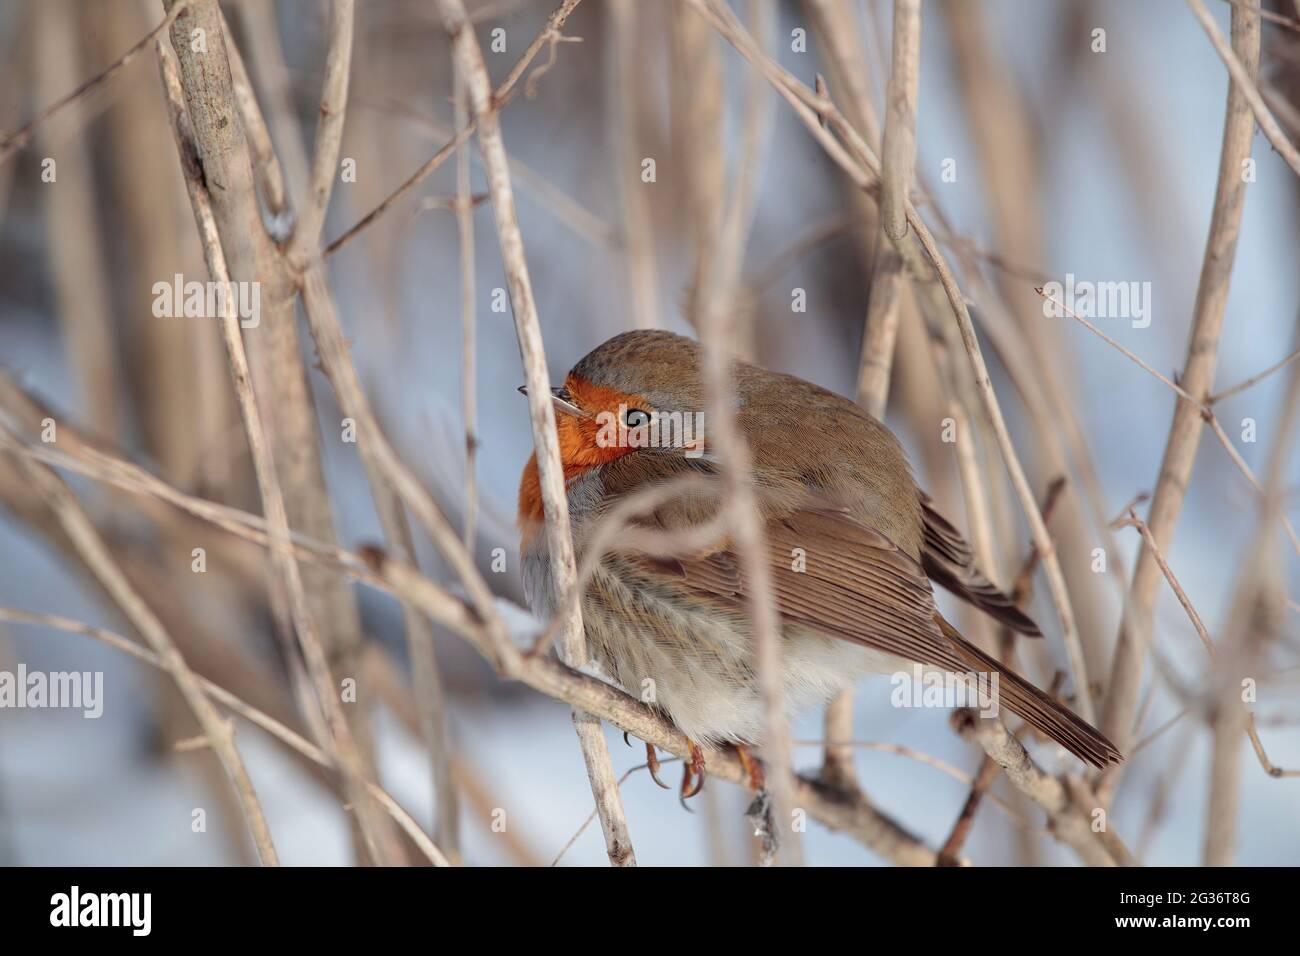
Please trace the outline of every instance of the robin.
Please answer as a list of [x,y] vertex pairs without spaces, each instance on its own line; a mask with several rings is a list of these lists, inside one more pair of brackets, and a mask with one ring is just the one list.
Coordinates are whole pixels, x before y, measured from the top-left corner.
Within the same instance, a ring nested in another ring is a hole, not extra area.
[[[869,673],[925,672],[977,676],[983,686],[996,688],[996,701],[1079,758],[1101,769],[1124,758],[1099,731],[961,636],[937,611],[931,586],[935,582],[1018,633],[1039,638],[1041,631],[977,566],[969,544],[914,481],[901,445],[888,428],[851,401],[799,378],[740,362],[735,365],[736,423],[748,443],[781,627],[787,713],[829,701]],[[735,551],[723,539],[701,552],[672,557],[617,549],[603,556],[583,593],[581,604],[589,653],[620,686],[660,708],[694,744],[682,785],[683,797],[696,793],[703,778],[703,746],[736,744],[756,786],[760,772],[746,748],[762,741],[763,717],[746,606],[748,583]],[[636,330],[613,337],[581,359],[553,394],[574,544],[580,563],[595,524],[621,498],[690,474],[705,480],[705,488],[662,501],[639,521],[652,529],[671,532],[701,526],[717,510],[719,496],[706,488],[718,465],[708,451],[699,345],[689,338],[658,330]],[[535,454],[525,466],[518,499],[523,578],[530,605],[541,616],[554,613],[561,599],[553,587]],[[646,747],[652,772],[657,766],[652,747]]]

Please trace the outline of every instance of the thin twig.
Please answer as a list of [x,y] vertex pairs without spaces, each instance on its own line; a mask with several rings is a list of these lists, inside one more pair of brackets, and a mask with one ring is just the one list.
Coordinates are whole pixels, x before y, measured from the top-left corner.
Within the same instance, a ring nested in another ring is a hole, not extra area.
[[[493,828],[495,810],[503,806],[503,798],[484,782],[479,771],[466,757],[463,751],[451,754],[451,764],[459,799],[462,795],[472,814],[485,823],[495,837],[504,844],[508,853],[519,866],[539,867],[544,864],[533,846],[533,840],[523,833],[517,820],[512,820],[510,826],[503,829]],[[372,644],[367,647],[365,658],[365,672],[383,701],[417,740],[423,733],[419,708],[415,700],[412,685],[404,680],[392,648]]]
[[1199,407],[1203,407],[1202,402],[1184,388],[1151,366],[1138,356],[1101,330],[1101,329],[1076,313],[1067,305],[1045,291],[1045,287],[1036,287],[1035,291],[1045,300],[1053,304],[1065,314],[1072,318],[1168,387],[1185,400]]
[[[223,15],[223,25],[227,38],[227,50],[235,99],[244,128],[262,199],[270,219],[284,224],[289,214],[290,207],[283,173],[267,123],[258,102],[251,78],[241,53],[230,32]],[[243,7],[247,10],[256,4],[244,3]]]
[[305,208],[301,211],[291,246],[290,257],[301,262],[317,248],[334,184],[338,177],[338,157],[340,152],[351,66],[353,37],[354,0],[332,0],[330,7],[326,61],[319,107],[309,191]]
[[[971,830],[979,807],[992,784],[998,765],[987,752],[960,812],[939,854],[940,865],[954,865]],[[1017,605],[1023,606],[1029,598],[1033,577],[1041,559],[1039,550],[1035,547],[1030,549],[1015,579],[1011,593]],[[1066,484],[1066,479],[1060,475],[1048,487],[1041,510],[1045,522],[1050,524]],[[1014,658],[1014,649],[1008,632],[1004,639],[1002,656],[1005,661]]]
[[1212,656],[1214,652],[1214,645],[1208,631],[1164,557],[1147,524],[1139,518],[1134,508],[1129,508],[1127,517],[1113,524],[1112,528],[1131,526],[1137,528],[1146,545],[1151,551],[1159,567],[1193,625],[1207,652]]
[[[614,229],[601,218],[566,193],[531,166],[514,157],[510,157],[510,170],[518,185],[520,194],[531,197],[555,217],[558,222],[598,249],[605,250],[617,249],[619,241]],[[473,122],[467,116],[463,122],[457,121],[450,126],[400,101],[390,101],[374,108],[387,110],[416,123],[432,137],[445,140],[451,136],[453,129],[466,129]],[[471,165],[482,161],[476,152],[457,150],[457,155],[468,152],[468,159]],[[485,193],[477,193],[472,196],[475,207],[491,198]],[[441,200],[443,208],[454,209],[454,199]]]
[[1282,359],[1236,385],[1214,394],[1206,398],[1205,404],[1211,406],[1229,397],[1239,393],[1253,386],[1262,380],[1285,367],[1300,357],[1300,349],[1296,349]]
[[[560,849],[549,865],[552,869],[557,867],[567,853],[597,817],[597,812],[594,808],[575,832]],[[632,766],[618,778],[616,785],[620,788],[633,774],[649,768],[649,763]],[[660,766],[678,761],[682,758],[672,757],[660,760]]]
[[152,30],[100,73],[87,80],[65,96],[57,100],[20,128],[0,139],[0,165],[4,164],[11,156],[27,145],[35,128],[66,107],[104,85],[153,40],[169,27],[176,18],[184,11],[191,0],[177,0],[176,4],[167,12],[163,20]]
[[893,12],[892,56],[886,95],[885,123],[881,152],[881,193],[880,202],[882,229],[891,240],[900,240],[907,231],[906,204],[912,180],[916,154],[916,117],[919,87],[921,32],[921,0],[895,0]]
[[639,92],[646,86],[637,76],[638,54],[643,41],[638,24],[638,11],[646,6],[633,0],[607,0],[607,35],[610,46],[606,60],[609,73],[607,113],[614,140],[615,177],[622,215],[621,228],[622,249],[627,275],[627,301],[633,328],[653,328],[661,326],[659,282],[650,198],[655,187],[642,180],[642,154],[638,142],[640,127]]
[[[1215,644],[1207,629],[1162,553],[1147,524],[1137,514],[1133,508],[1129,508],[1126,516],[1114,523],[1112,527],[1132,526],[1138,530],[1192,624],[1207,653],[1213,659],[1216,652]],[[1278,767],[1271,762],[1258,735],[1254,714],[1249,714],[1246,730],[1262,768],[1271,777],[1300,776],[1300,770],[1289,771]],[[1142,742],[1143,746],[1164,731],[1165,727],[1155,732]],[[1133,752],[1141,748],[1135,747]]]
[[1097,832],[1086,814],[1100,811],[1085,789],[1079,789],[1069,777],[1061,780],[1043,771],[1033,760],[1022,745],[999,720],[980,718],[976,711],[964,709],[954,713],[954,722],[963,736],[978,742],[988,756],[998,764],[1015,787],[1048,812],[1049,829],[1058,840],[1074,849],[1088,865],[1127,865],[1133,861],[1122,842],[1107,828]]
[[[477,202],[470,189],[470,156],[467,150],[458,150],[456,168],[457,191],[454,205],[457,227],[460,273],[461,317],[461,399],[465,444],[465,494],[463,536],[466,548],[473,554],[477,536],[478,485],[477,480],[477,452],[479,441],[477,434],[476,324],[476,282],[473,209]],[[454,124],[458,128],[466,128],[469,124],[468,98],[460,72],[453,67]]]
[[979,807],[996,777],[1000,766],[986,753],[982,759],[980,767],[960,812],[939,852],[939,865],[952,866],[956,864],[966,840],[970,833]]
[[[1134,353],[1107,335],[1095,325],[1078,315],[1062,302],[1038,287],[1037,292],[1046,300],[1053,303],[1067,315],[1074,319],[1165,385],[1198,411],[1237,468],[1245,477],[1257,494],[1263,495],[1263,488],[1251,469],[1223,429],[1211,407],[1211,399],[1200,400],[1185,388],[1156,370]],[[1286,531],[1296,553],[1300,555],[1300,538],[1288,516],[1279,512],[1278,519]],[[1288,358],[1257,376],[1256,380],[1287,364]],[[1234,391],[1254,383],[1248,382],[1237,387]]]

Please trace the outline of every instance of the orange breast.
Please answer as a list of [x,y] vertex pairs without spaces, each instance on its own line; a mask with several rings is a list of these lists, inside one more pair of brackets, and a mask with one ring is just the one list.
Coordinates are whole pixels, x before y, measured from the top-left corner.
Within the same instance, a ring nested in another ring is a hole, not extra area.
[[[602,425],[598,420],[577,417],[559,412],[556,417],[558,437],[566,487],[591,469],[620,457],[637,449],[598,442]],[[617,415],[620,408],[647,408],[644,398],[590,383],[571,374],[564,383],[579,406],[594,415],[604,412]],[[518,523],[526,543],[531,531],[543,522],[544,518],[536,453],[525,464],[519,491]]]
[[526,535],[530,526],[543,520],[543,511],[540,488],[539,473],[536,455],[534,452],[529,458],[524,468],[518,495],[518,524],[520,531]]

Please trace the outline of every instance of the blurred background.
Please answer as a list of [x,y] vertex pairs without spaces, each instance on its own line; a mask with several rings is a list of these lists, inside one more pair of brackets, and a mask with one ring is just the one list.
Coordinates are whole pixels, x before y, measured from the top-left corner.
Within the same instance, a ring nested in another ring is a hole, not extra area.
[[[1033,287],[1051,279],[1151,283],[1150,325],[1101,318],[1103,330],[1166,375],[1183,366],[1217,176],[1228,76],[1202,29],[1181,0],[930,0],[924,5],[916,167],[921,210],[959,271],[1004,410],[1038,496],[1059,473],[1070,481],[1053,523],[1093,679],[1103,691],[1138,533],[1104,527],[1138,494],[1153,489],[1175,401],[1172,391],[1068,318],[1047,318]],[[686,4],[672,0],[583,0],[562,29],[567,41],[543,50],[501,116],[552,379],[613,333],[644,324],[688,332],[730,208],[749,202],[748,226],[729,305],[739,313],[738,353],[854,397],[879,229],[874,213],[788,108]],[[116,76],[36,128],[32,143],[0,165],[0,355],[5,371],[64,422],[188,492],[257,511],[256,489],[215,321],[153,316],[154,282],[207,277],[149,43]],[[252,861],[240,818],[211,752],[175,749],[198,731],[169,678],[91,640],[41,627],[0,623],[0,669],[103,671],[104,717],[57,710],[0,710],[0,862],[7,864],[232,864]],[[390,439],[459,527],[466,515],[461,242],[455,210],[457,161],[450,159],[326,262],[353,361]],[[549,864],[590,815],[592,800],[566,706],[498,679],[468,644],[439,632],[436,643],[459,798],[462,853],[467,864]],[[261,555],[152,501],[71,475],[66,476],[118,560],[197,670],[294,722],[294,704],[272,629]],[[434,6],[421,0],[359,2],[343,152],[357,174],[336,184],[323,239],[339,237],[450,139],[457,128],[450,48]],[[1213,667],[1174,595],[1162,586],[1153,635],[1161,667],[1147,667],[1134,753],[1113,804],[1112,825],[1147,864],[1196,865],[1205,839],[1211,738],[1201,709],[1185,698],[1209,685]],[[519,474],[532,442],[512,315],[492,307],[505,285],[490,203],[472,211],[477,510],[473,554],[503,606],[522,605],[514,516]],[[1298,346],[1300,182],[1258,135],[1215,379],[1220,391],[1275,364]],[[0,129],[11,132],[116,59],[162,20],[162,3],[129,0],[10,0],[0,5]],[[864,135],[882,114],[892,10],[888,0],[737,0],[731,8],[776,60],[811,87],[817,77]],[[1215,638],[1228,639],[1244,567],[1260,546],[1258,498],[1216,440],[1205,435],[1168,561]],[[221,4],[282,157],[311,147],[323,75],[328,5],[322,0],[239,0]],[[431,778],[411,699],[401,607],[386,595],[348,584],[360,625],[361,727],[385,787],[427,827],[433,819]],[[0,604],[133,632],[54,533],[8,454],[0,458]],[[952,407],[937,346],[906,292],[886,420],[904,440],[921,484],[968,528],[955,446],[940,439]],[[753,854],[741,789],[714,781],[688,812],[640,771],[621,788],[641,864],[744,864]],[[237,737],[286,864],[353,863],[348,818],[328,780],[243,723]],[[1300,768],[1300,563],[1281,535],[1271,536],[1291,606],[1263,649],[1257,720],[1273,764]],[[907,755],[862,748],[858,774],[871,799],[934,847],[946,837],[970,785]],[[350,549],[383,538],[355,445],[341,439],[339,411],[304,327],[300,333],[338,541]],[[1242,738],[1238,863],[1300,862],[1300,780],[1269,778]],[[857,740],[907,746],[973,775],[981,754],[950,731],[944,711],[893,709],[886,678],[862,683],[853,720]],[[1077,860],[1043,831],[1042,815],[998,781],[965,849],[977,864],[1066,864]],[[1255,474],[1264,474],[1295,394],[1292,365],[1215,406],[1225,430]],[[492,82],[500,83],[555,8],[551,0],[470,0]],[[1300,30],[1264,23],[1260,87],[1289,138],[1300,139]],[[994,446],[979,442],[1003,581],[1020,565],[1030,541]],[[1032,608],[1048,637],[1021,662],[1042,687],[1067,663],[1041,574]],[[804,845],[813,864],[880,864],[863,846],[812,823]],[[1300,458],[1293,442],[1282,463],[1283,509],[1300,521]],[[564,865],[605,862],[599,826],[591,825],[563,856]],[[618,773],[644,762],[612,729],[607,735]],[[452,579],[417,528],[416,547],[425,574]],[[800,716],[795,741],[820,740],[821,715]],[[470,191],[487,192],[476,149],[467,147]],[[795,765],[815,769],[820,750],[798,745]],[[939,598],[966,630],[987,626]],[[1230,4],[1206,1],[1226,35]],[[209,549],[206,573],[190,570],[197,546]],[[191,831],[193,808],[208,810],[207,832]],[[44,159],[56,159],[57,181],[42,182]],[[1288,0],[1265,7],[1300,18]]]

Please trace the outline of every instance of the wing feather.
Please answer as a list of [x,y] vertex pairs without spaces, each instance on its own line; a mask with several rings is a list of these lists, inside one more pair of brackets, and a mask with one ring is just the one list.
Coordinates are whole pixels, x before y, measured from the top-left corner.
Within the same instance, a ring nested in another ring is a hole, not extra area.
[[[806,509],[767,521],[765,531],[773,590],[783,622],[947,671],[998,673],[1000,700],[1008,709],[1082,759],[1100,768],[1123,758],[1103,735],[1004,665],[969,643],[938,613],[925,568],[875,530],[837,509]],[[735,552],[724,547],[705,555],[670,559],[672,579],[696,598],[713,601],[733,610],[742,607],[748,595],[747,581]],[[643,566],[666,570],[651,559],[643,559]]]
[[989,580],[978,566],[971,548],[959,531],[939,513],[932,499],[922,492],[924,531],[922,564],[929,577],[950,592],[984,611],[1013,630],[1031,637],[1042,637],[1041,631],[1033,620],[1021,610],[1009,596]]

